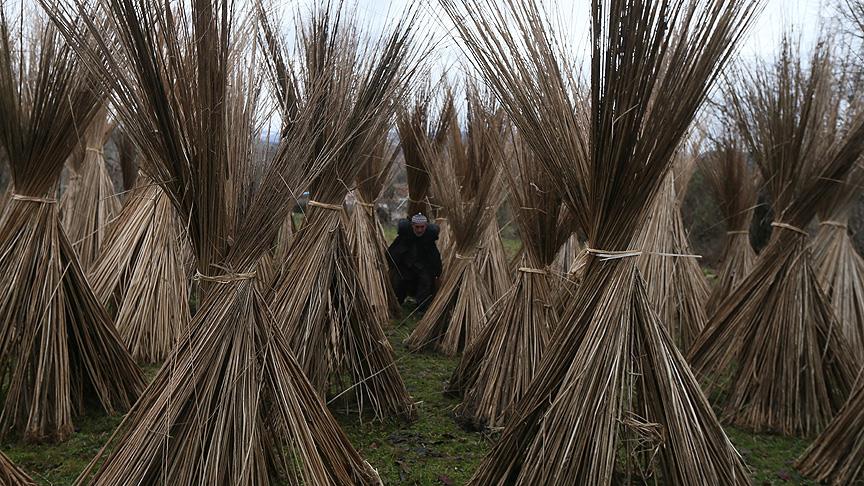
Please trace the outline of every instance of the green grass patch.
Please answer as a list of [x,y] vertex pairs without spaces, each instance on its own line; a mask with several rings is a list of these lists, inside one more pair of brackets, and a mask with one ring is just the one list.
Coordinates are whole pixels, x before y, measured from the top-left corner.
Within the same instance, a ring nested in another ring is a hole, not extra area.
[[452,409],[458,404],[458,400],[446,397],[442,392],[445,383],[458,362],[458,358],[448,358],[434,353],[409,353],[402,344],[402,340],[410,333],[416,323],[416,319],[408,318],[405,322],[397,323],[387,331],[397,356],[397,363],[410,393],[418,404],[419,419],[411,424],[393,422],[360,424],[356,415],[345,416],[337,413],[337,418],[355,446],[379,472],[385,484],[464,484],[490,445],[482,434],[465,432],[457,426],[451,416]]
[[769,485],[780,484],[817,484],[804,478],[794,468],[794,460],[802,454],[809,444],[808,440],[765,434],[756,434],[730,426],[725,426],[725,431],[753,473],[753,484]]

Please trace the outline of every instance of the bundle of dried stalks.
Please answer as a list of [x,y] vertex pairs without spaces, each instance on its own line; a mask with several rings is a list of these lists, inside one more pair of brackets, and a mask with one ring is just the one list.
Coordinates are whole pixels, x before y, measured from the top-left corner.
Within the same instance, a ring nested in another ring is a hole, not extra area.
[[671,167],[674,155],[706,93],[752,16],[756,2],[701,1],[592,1],[591,110],[578,106],[582,98],[543,16],[535,2],[512,2],[505,13],[493,1],[481,2],[487,8],[465,12],[452,1],[445,4],[486,80],[495,90],[523,137],[537,155],[587,235],[590,248],[582,285],[557,327],[535,377],[506,424],[502,437],[477,470],[470,484],[603,484],[657,481],[672,484],[749,484],[748,472],[720,426],[683,357],[650,304],[644,280],[638,270],[633,243],[646,218],[646,210]]
[[818,43],[810,60],[804,61],[790,42],[784,41],[782,51],[773,65],[765,65],[736,80],[737,89],[729,90],[730,105],[746,145],[760,168],[770,191],[775,215],[774,230],[769,245],[762,252],[754,269],[716,309],[704,332],[691,349],[690,361],[708,391],[722,387],[726,390],[721,399],[725,420],[748,429],[806,436],[820,432],[840,408],[850,392],[858,365],[820,284],[811,258],[806,228],[841,181],[845,180],[864,148],[864,117],[858,117],[848,131],[838,127],[835,77],[832,72],[834,60],[827,43]]
[[572,233],[563,243],[557,252],[551,268],[559,275],[563,276],[569,274],[578,260],[579,256],[583,253],[584,247],[579,238],[578,234]]
[[0,452],[0,484],[7,486],[35,486],[36,484],[28,475],[12,462],[9,459],[6,455]]
[[[395,365],[393,351],[382,329],[389,322],[386,314],[375,311],[356,259],[352,253],[342,204],[350,188],[347,184],[356,180],[364,164],[356,154],[372,154],[388,129],[396,105],[402,98],[415,68],[416,46],[411,45],[414,14],[395,25],[392,32],[369,44],[362,43],[355,21],[341,5],[335,8],[328,5],[325,9],[316,10],[308,24],[298,27],[304,59],[300,79],[306,93],[322,86],[320,96],[311,101],[319,112],[328,116],[309,129],[317,147],[312,159],[327,159],[319,175],[310,184],[308,210],[288,252],[286,268],[274,284],[273,310],[285,332],[288,345],[294,352],[307,376],[320,395],[325,396],[332,386],[346,386],[339,381],[348,378],[347,389],[339,394],[357,408],[361,417],[368,408],[377,420],[392,416],[412,421],[415,416],[415,406]],[[273,56],[283,52],[274,45]]]
[[130,193],[119,216],[111,224],[107,232],[103,250],[88,276],[97,297],[103,303],[117,309],[115,324],[126,346],[137,361],[154,364],[163,362],[187,327],[190,316],[188,304],[189,296],[183,249],[188,246],[182,224],[170,200],[163,190],[145,175],[137,176],[138,185]]
[[864,363],[864,259],[856,250],[848,228],[849,213],[857,200],[864,182],[864,169],[857,167],[844,184],[837,186],[832,193],[826,195],[827,200],[819,215],[820,221],[819,230],[813,241],[812,248],[818,278],[853,351],[859,363]]
[[848,400],[831,422],[796,462],[795,466],[804,475],[822,483],[828,483],[836,486],[858,484],[864,479],[864,369],[862,369]]
[[644,251],[638,259],[640,271],[647,284],[649,299],[659,317],[682,352],[686,352],[702,330],[707,320],[705,304],[709,296],[709,289],[698,261],[699,256],[692,253],[681,213],[681,203],[686,192],[686,183],[692,174],[695,158],[699,156],[698,151],[682,148],[677,157],[674,170],[667,175],[649,210],[646,221],[636,242],[636,247]]
[[749,167],[746,156],[739,147],[739,143],[734,136],[726,135],[716,143],[712,155],[703,159],[702,168],[714,197],[721,211],[727,230],[721,266],[718,271],[718,280],[715,284],[706,308],[709,317],[718,306],[750,272],[755,265],[756,255],[750,243],[749,231],[757,196],[756,180]]
[[89,125],[100,103],[99,90],[94,89],[77,58],[55,29],[37,15],[33,24],[17,26],[10,23],[4,6],[0,10],[0,145],[8,158],[13,180],[13,193],[0,221],[0,273],[4,275],[0,295],[0,360],[7,371],[3,410],[0,416],[0,435],[13,434],[28,441],[62,441],[74,431],[73,417],[98,408],[112,414],[127,411],[144,387],[143,375],[119,339],[109,317],[92,292],[74,250],[61,225],[55,197],[60,172],[76,143],[75,132]]
[[104,108],[96,116],[84,133],[77,154],[69,159],[73,174],[60,201],[60,209],[64,229],[78,254],[80,262],[85,271],[89,271],[101,252],[108,224],[120,213],[121,203],[115,192],[114,186],[107,169],[103,149],[113,129],[113,125],[108,122]]
[[563,313],[568,304],[574,297],[582,279],[582,271],[588,261],[588,255],[585,251],[585,245],[575,233],[560,247],[553,268],[555,277],[552,281],[552,290],[555,294],[553,301],[559,313]]
[[258,269],[259,276],[258,280],[264,290],[268,293],[272,291],[272,283],[276,280],[276,276],[282,274],[286,267],[288,251],[296,231],[292,211],[288,215],[276,234],[275,239],[270,248],[262,254]]
[[588,257],[584,240],[576,230],[577,221],[567,210],[568,206],[564,203],[558,223],[559,231],[572,231],[571,235],[564,241],[559,249],[552,267],[553,271],[552,290],[554,294],[553,302],[560,315],[565,311],[567,305],[574,297],[581,282],[582,273]]
[[409,216],[419,213],[432,216],[430,202],[430,162],[422,146],[432,147],[432,153],[439,153],[444,147],[450,123],[454,120],[454,107],[452,90],[441,88],[441,84],[434,86],[427,80],[414,95],[412,105],[398,108],[396,115],[396,124],[405,165],[409,202],[407,212]]
[[530,150],[517,140],[511,157],[501,153],[493,158],[504,166],[515,222],[525,250],[515,277],[515,282],[492,308],[486,324],[472,344],[468,346],[448,385],[448,392],[463,395],[463,401],[455,410],[456,418],[472,428],[497,427],[503,426],[505,411],[522,397],[536,371],[558,316],[554,303],[552,266],[558,249],[569,236],[569,231],[558,224],[563,207],[561,198],[542,165],[537,162]]
[[436,199],[446,208],[447,220],[453,239],[442,281],[427,311],[405,343],[413,351],[434,347],[450,357],[461,351],[475,339],[484,325],[486,313],[491,303],[489,290],[480,272],[479,258],[484,237],[495,216],[502,198],[500,187],[501,168],[494,159],[494,155],[502,152],[499,146],[504,143],[504,119],[502,111],[491,106],[491,100],[483,98],[477,90],[469,86],[468,95],[466,136],[463,141],[462,129],[456,119],[450,123],[447,147],[443,152],[435,154],[434,147],[424,143],[423,148],[432,162],[431,176]]
[[[93,12],[80,3],[75,11],[58,2],[48,6],[103,85],[110,88],[118,115],[141,150],[147,173],[161,185],[188,226],[198,264],[197,280],[207,282],[200,307],[185,333],[144,395],[79,480],[79,484],[268,484],[279,481],[307,484],[378,484],[377,474],[356,453],[298,366],[258,287],[255,267],[287,217],[292,194],[306,186],[327,158],[315,159],[309,125],[330,121],[312,106],[299,106],[260,182],[251,188],[242,172],[258,163],[262,111],[258,100],[261,68],[255,42],[258,16],[227,1],[196,0],[167,6],[151,2],[101,2]],[[87,19],[107,18],[107,29],[88,23],[87,31],[76,30],[73,20],[83,13]],[[99,42],[87,42],[88,35],[96,36]]]
[[373,311],[377,316],[377,321],[386,326],[389,322],[391,316],[399,316],[400,308],[389,275],[389,266],[387,252],[388,245],[376,209],[377,201],[392,181],[392,172],[400,147],[389,140],[389,130],[376,135],[378,139],[371,147],[371,152],[362,156],[364,160],[357,177],[356,200],[353,208],[348,214],[346,223],[349,249],[357,262],[359,283],[365,290]]
[[478,261],[481,278],[488,290],[493,302],[502,297],[510,288],[513,282],[511,277],[510,266],[507,260],[500,234],[500,228],[497,219],[493,217],[482,237],[478,257]]

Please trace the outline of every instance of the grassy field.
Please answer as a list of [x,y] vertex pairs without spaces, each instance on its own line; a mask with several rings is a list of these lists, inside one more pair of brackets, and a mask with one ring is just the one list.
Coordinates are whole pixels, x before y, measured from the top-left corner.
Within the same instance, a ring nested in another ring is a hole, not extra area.
[[[400,321],[395,321],[387,331],[397,357],[397,364],[410,392],[418,403],[419,419],[413,424],[368,422],[362,423],[356,415],[331,405],[334,414],[360,453],[377,469],[386,484],[452,485],[465,483],[495,438],[490,436],[462,431],[451,418],[451,411],[459,401],[442,395],[442,388],[459,360],[430,353],[411,354],[400,344],[416,324],[416,320],[410,316]],[[2,449],[41,484],[70,485],[107,440],[120,421],[119,417],[92,416],[76,420],[79,430],[66,443],[55,445],[31,445],[3,444]],[[792,462],[806,447],[808,441],[767,435],[752,434],[730,427],[726,431],[753,472],[753,484],[807,484],[792,467]],[[504,239],[504,247],[511,256],[518,250],[519,241]],[[396,231],[388,227],[388,239],[393,240]],[[151,378],[155,373],[155,368],[148,368],[147,373]],[[710,271],[705,271],[708,278],[714,277]]]

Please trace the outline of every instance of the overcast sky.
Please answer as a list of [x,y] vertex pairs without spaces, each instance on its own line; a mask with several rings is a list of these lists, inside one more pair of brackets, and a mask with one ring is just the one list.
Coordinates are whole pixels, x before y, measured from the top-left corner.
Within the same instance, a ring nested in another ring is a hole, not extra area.
[[[742,48],[742,55],[768,55],[772,53],[784,29],[793,26],[805,40],[812,39],[817,35],[821,18],[834,16],[837,2],[843,0],[766,0],[765,9]],[[588,0],[550,0],[546,5],[557,10],[562,24],[571,32],[574,39],[587,38],[589,5]],[[355,0],[361,18],[385,19],[388,13],[400,12],[409,4],[416,0]],[[441,12],[435,0],[422,0],[431,25],[434,25],[436,34],[443,38],[448,36],[449,20],[437,18]],[[443,48],[458,50],[452,41],[446,42]],[[315,0],[301,0],[301,3],[310,4]]]
[[[818,36],[821,20],[836,17],[836,5],[845,0],[764,0],[765,8],[740,49],[740,55],[747,60],[756,57],[772,57],[784,31],[792,29],[800,36],[804,45],[809,45]],[[433,58],[428,60],[433,78],[437,78],[445,69],[453,80],[460,78],[460,70],[465,59],[457,40],[453,38],[451,24],[438,5],[438,0],[345,0],[347,4],[356,6],[361,24],[367,24],[370,32],[379,31],[388,23],[388,17],[398,16],[406,7],[417,1],[423,1],[422,16],[427,20],[424,25],[436,40]],[[590,2],[586,0],[548,0],[543,4],[556,13],[555,18],[569,35],[569,43],[577,49],[576,53],[584,53],[589,33]],[[292,19],[298,6],[298,2],[285,0],[271,0],[283,17],[283,26],[290,30],[293,23],[285,20]],[[298,0],[301,11],[316,4],[321,0]],[[289,33],[285,38],[290,44],[293,36]]]

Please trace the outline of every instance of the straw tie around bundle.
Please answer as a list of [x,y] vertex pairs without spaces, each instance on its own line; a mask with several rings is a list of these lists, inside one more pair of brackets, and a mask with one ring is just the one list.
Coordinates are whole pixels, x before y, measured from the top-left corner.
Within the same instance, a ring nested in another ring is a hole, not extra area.
[[837,221],[832,221],[828,220],[830,221],[823,221],[819,222],[820,226],[831,226],[843,229],[848,229],[848,223],[841,222]]
[[230,284],[246,280],[250,280],[256,278],[257,274],[257,271],[247,272],[235,272],[228,270],[224,274],[216,275],[205,275],[196,270],[196,273],[193,278],[195,280],[199,280],[217,283],[220,284]]
[[792,231],[806,237],[809,237],[809,233],[806,231],[794,225],[786,223],[780,222],[771,222],[771,226],[786,230]]
[[57,200],[52,198],[36,197],[32,196],[28,196],[15,193],[11,193],[10,199],[18,201],[29,202],[41,204],[56,204]]
[[520,267],[519,266],[518,271],[524,273],[529,273],[541,275],[546,275],[549,273],[547,270],[534,268],[524,267]]
[[588,247],[586,247],[584,251],[589,254],[596,256],[602,261],[616,260],[618,259],[636,257],[643,255],[652,255],[664,257],[679,258],[694,258],[698,259],[703,257],[701,255],[693,254],[683,254],[659,252],[636,250],[625,250],[621,251],[596,249]]
[[341,205],[324,203],[316,201],[311,200],[306,203],[310,206],[332,211],[340,211],[344,208]]

